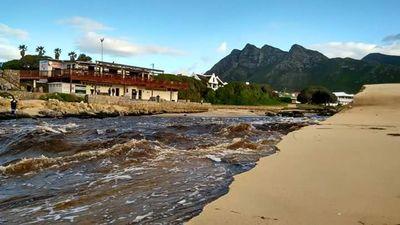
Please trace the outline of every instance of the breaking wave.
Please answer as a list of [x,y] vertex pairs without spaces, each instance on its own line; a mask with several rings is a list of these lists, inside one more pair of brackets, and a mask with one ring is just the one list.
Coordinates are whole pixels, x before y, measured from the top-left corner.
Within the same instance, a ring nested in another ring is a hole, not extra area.
[[148,140],[132,140],[128,142],[123,144],[118,144],[106,149],[82,152],[69,156],[50,158],[43,156],[36,158],[25,158],[16,163],[5,166],[0,166],[0,172],[6,175],[17,175],[36,171],[47,168],[59,166],[64,166],[73,163],[81,163],[88,160],[102,159],[105,158],[123,156],[131,157],[135,159],[144,158],[148,158],[153,157],[155,153],[155,149]]

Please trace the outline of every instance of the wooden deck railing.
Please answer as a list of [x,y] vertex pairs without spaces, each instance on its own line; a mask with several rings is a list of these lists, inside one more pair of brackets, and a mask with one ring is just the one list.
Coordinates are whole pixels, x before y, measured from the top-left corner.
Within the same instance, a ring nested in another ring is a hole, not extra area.
[[118,85],[135,86],[145,87],[153,89],[165,89],[180,90],[189,88],[187,83],[169,81],[163,81],[145,77],[128,75],[127,74],[124,78],[121,74],[103,73],[93,71],[71,70],[61,70],[48,72],[46,71],[31,70],[33,71],[20,71],[20,79],[23,80],[46,79],[50,82],[80,82],[92,84]]

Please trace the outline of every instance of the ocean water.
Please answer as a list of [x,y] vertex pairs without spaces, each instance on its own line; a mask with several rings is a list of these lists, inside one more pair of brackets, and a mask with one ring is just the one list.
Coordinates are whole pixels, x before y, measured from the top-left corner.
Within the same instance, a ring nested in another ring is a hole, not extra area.
[[181,224],[199,213],[206,204],[226,193],[234,175],[249,170],[255,166],[260,157],[277,153],[276,145],[284,135],[301,127],[325,119],[321,117],[303,118],[262,117],[219,118],[183,117],[144,117],[120,117],[101,119],[78,119],[74,118],[34,120],[30,119],[12,120],[0,122],[0,224],[92,224]]

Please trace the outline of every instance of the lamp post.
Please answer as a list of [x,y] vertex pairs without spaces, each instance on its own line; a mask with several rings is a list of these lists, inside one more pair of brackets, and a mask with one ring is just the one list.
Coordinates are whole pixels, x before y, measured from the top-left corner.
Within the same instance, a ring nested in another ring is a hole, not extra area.
[[[103,63],[103,46],[104,38],[100,38],[101,46],[101,60]],[[97,82],[95,82],[95,86],[94,91],[95,93],[93,94],[97,95]],[[103,72],[103,68],[101,65],[100,70],[100,76],[101,76]]]
[[156,64],[153,63],[151,64],[152,68],[151,75],[154,76],[154,65]]
[[101,43],[101,61],[103,61],[103,44],[104,38],[102,38],[100,39]]

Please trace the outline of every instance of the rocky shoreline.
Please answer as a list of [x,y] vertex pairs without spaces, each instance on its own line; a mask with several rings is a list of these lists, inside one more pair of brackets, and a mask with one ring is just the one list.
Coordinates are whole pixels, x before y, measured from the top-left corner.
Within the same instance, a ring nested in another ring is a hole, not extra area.
[[104,104],[90,104],[82,102],[78,103],[72,102],[64,102],[51,99],[47,101],[41,100],[21,100],[18,105],[18,109],[16,115],[12,115],[10,112],[9,102],[3,98],[0,102],[0,120],[27,118],[63,118],[68,117],[91,118],[100,118],[122,116],[130,116],[151,115],[167,113],[196,113],[208,111],[209,105],[196,104],[192,103],[187,104],[181,103],[159,103],[151,102],[149,103],[145,102],[136,104],[128,105]]
[[88,118],[101,118],[123,116],[136,116],[147,115],[170,114],[198,114],[205,113],[216,116],[222,113],[215,113],[216,111],[228,111],[222,114],[230,115],[235,112],[242,112],[243,116],[272,116],[291,117],[302,117],[310,115],[331,116],[340,110],[336,108],[315,108],[303,109],[295,107],[287,108],[282,106],[280,107],[275,106],[255,108],[251,106],[242,106],[238,108],[237,106],[216,106],[208,104],[193,103],[153,102],[136,102],[132,104],[122,104],[71,102],[65,102],[51,99],[46,101],[44,100],[23,100],[19,101],[16,115],[10,114],[10,102],[6,99],[0,99],[0,120],[27,118],[63,118],[67,117]]

